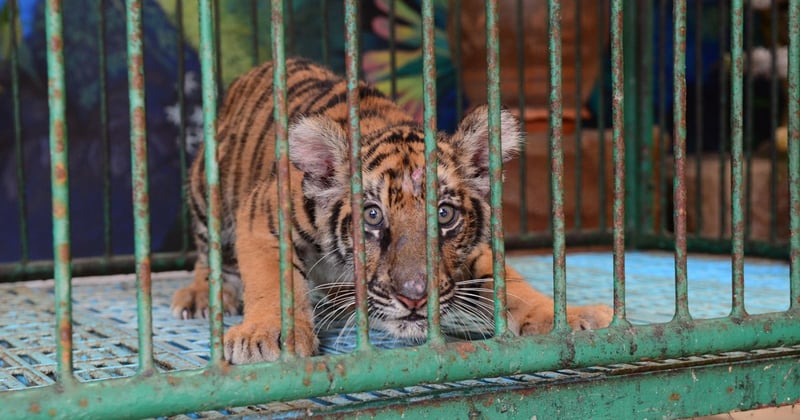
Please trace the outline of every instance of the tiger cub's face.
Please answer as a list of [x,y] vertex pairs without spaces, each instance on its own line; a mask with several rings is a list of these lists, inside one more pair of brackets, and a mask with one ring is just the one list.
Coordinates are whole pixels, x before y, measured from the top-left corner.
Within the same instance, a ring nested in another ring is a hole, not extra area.
[[[365,229],[366,271],[370,325],[386,331],[396,337],[421,342],[427,335],[426,227],[423,130],[419,126],[409,124],[364,131],[362,141],[363,207],[361,211]],[[489,227],[488,124],[486,107],[481,107],[467,115],[452,136],[438,134],[438,242],[440,257],[438,269],[441,321],[444,331],[453,333],[491,331],[492,315],[491,286],[485,285],[492,272],[489,243],[491,236]],[[307,253],[302,262],[318,302],[315,314],[321,329],[334,319],[352,321],[354,306],[352,227],[348,139],[341,126],[322,116],[302,118],[290,127],[290,156],[295,166],[304,172],[303,191],[307,202],[313,202],[314,240],[317,252]],[[518,120],[505,110],[501,114],[502,159],[507,160],[518,151],[521,140]]]

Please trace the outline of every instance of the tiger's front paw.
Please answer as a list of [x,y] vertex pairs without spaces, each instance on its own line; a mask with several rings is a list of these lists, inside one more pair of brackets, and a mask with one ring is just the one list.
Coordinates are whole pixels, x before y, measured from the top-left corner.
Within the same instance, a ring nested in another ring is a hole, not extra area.
[[[171,307],[171,311],[174,317],[180,319],[203,318],[208,318],[209,314],[209,291],[207,283],[200,286],[194,283],[186,287],[179,289],[173,296]],[[225,315],[231,316],[240,314],[238,298],[235,288],[228,284],[223,284],[223,311]]]
[[[247,322],[234,326],[225,334],[224,343],[224,358],[233,364],[242,364],[277,360],[281,353],[280,341],[281,337],[280,330],[280,323],[262,322]],[[313,355],[319,344],[318,340],[311,326],[305,323],[295,323],[295,352],[298,356],[307,357]]]
[[604,305],[592,305],[588,306],[573,307],[568,309],[568,314],[567,319],[569,324],[573,330],[591,330],[605,328],[610,324],[613,318],[613,311],[611,307]]

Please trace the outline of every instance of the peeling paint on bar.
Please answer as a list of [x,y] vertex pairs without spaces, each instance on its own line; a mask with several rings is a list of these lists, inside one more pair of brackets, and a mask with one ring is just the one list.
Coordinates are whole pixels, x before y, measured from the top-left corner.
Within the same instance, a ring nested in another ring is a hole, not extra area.
[[625,323],[626,314],[625,309],[625,191],[625,131],[624,116],[625,111],[624,90],[623,18],[624,12],[622,0],[611,0],[611,65],[612,75],[613,155],[614,171],[613,200],[613,243],[614,319],[614,323]]
[[138,348],[139,374],[149,374],[154,370],[152,332],[152,313],[150,243],[150,215],[148,182],[145,95],[144,60],[142,22],[142,2],[135,0],[129,0],[126,4],[126,14],[128,70],[130,115],[131,173],[133,197],[134,243],[137,289]]
[[73,356],[71,286],[71,274],[70,261],[71,257],[69,207],[68,156],[68,143],[66,125],[66,108],[62,18],[61,0],[47,0],[45,13],[47,37],[48,103],[50,115],[50,132],[49,137],[51,172],[54,268],[53,276],[55,280],[55,303],[56,325],[55,329],[57,372],[58,381],[66,386],[71,386],[75,381],[73,374]]
[[788,151],[789,159],[788,172],[790,192],[790,280],[791,310],[800,311],[800,2],[792,1],[789,5],[789,17],[788,21],[790,42],[788,54],[789,58],[788,81],[789,90],[788,133]]
[[202,91],[204,150],[204,160],[207,189],[207,211],[209,282],[210,365],[223,361],[222,340],[223,331],[222,316],[221,241],[220,237],[221,219],[221,202],[219,188],[219,171],[217,159],[216,126],[218,83],[216,44],[213,32],[212,0],[199,0],[201,81]]
[[742,0],[733,0],[731,7],[731,112],[730,116],[731,148],[731,183],[732,270],[732,306],[731,317],[740,318],[747,315],[744,304],[744,237],[745,225],[743,210],[745,198],[743,192],[743,123],[744,119],[743,110],[743,81],[744,63],[743,50],[744,8]]

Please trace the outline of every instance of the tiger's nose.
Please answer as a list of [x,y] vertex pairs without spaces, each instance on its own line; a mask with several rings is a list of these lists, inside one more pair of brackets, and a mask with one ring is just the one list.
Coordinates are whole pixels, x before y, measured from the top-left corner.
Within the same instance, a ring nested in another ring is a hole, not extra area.
[[403,282],[396,296],[400,302],[410,309],[416,309],[421,307],[427,302],[427,282],[424,274],[419,274]]

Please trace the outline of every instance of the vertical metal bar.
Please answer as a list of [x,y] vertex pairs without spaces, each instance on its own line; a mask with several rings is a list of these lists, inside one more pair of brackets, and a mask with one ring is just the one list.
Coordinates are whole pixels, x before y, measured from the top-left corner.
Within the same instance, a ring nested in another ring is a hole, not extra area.
[[216,122],[218,86],[217,81],[218,74],[217,69],[218,58],[214,33],[212,0],[199,0],[200,50],[203,116],[204,150],[204,159],[207,187],[207,212],[209,280],[210,364],[222,362],[223,358],[222,342],[223,330],[221,262],[220,216],[221,210],[219,187],[219,172],[217,163]]
[[667,195],[668,187],[668,177],[666,167],[666,158],[669,153],[669,148],[665,132],[667,128],[667,120],[666,113],[668,92],[666,84],[667,42],[667,17],[668,9],[666,0],[659,0],[659,52],[658,81],[659,110],[658,114],[659,126],[659,145],[660,151],[659,156],[660,180],[661,185],[660,192],[660,212],[659,234],[664,235],[669,224],[667,211],[668,205]]
[[397,99],[397,73],[396,50],[396,20],[395,9],[396,7],[395,0],[389,0],[388,20],[389,28],[389,36],[390,72],[390,93],[393,100]]
[[349,130],[351,154],[350,159],[352,223],[354,263],[354,276],[356,295],[357,350],[366,351],[371,349],[368,332],[368,321],[365,265],[366,265],[362,215],[363,203],[363,193],[361,155],[360,111],[359,94],[359,78],[360,56],[359,5],[357,0],[345,0],[345,58],[347,85],[348,89],[347,95]]
[[[518,86],[518,106],[520,118],[520,132],[525,133],[526,129],[525,80],[525,63],[524,22],[524,4],[522,0],[517,0],[516,5],[516,38],[517,60]],[[520,233],[524,234],[528,232],[527,203],[527,175],[526,142],[522,142],[520,149],[519,170],[519,177],[520,181],[519,191],[520,213],[519,217],[520,229]]]
[[[505,275],[505,264],[502,219],[502,164],[500,110],[500,53],[497,0],[485,1],[487,60],[487,97],[489,108],[488,122],[489,140],[489,168],[491,187],[490,197],[491,213],[490,228],[493,233],[492,238],[494,301],[495,337],[505,334],[507,330],[507,301]],[[560,76],[560,45],[559,43],[558,71]]]
[[703,1],[695,1],[695,26],[694,30],[695,50],[695,90],[694,94],[695,116],[695,134],[694,138],[695,142],[695,206],[694,210],[696,219],[695,234],[701,236],[703,231],[702,192],[703,188],[702,175],[703,139],[704,141],[703,128],[703,54],[702,48],[703,44],[702,28],[703,8]]
[[[725,112],[728,107],[728,98],[726,94],[728,87],[728,71],[727,66],[721,65],[719,72],[719,89],[720,93],[719,110],[720,108],[719,116],[719,183],[718,187],[719,195],[719,238],[722,239],[726,232],[725,226],[727,219],[727,189],[725,184],[727,164],[726,153],[727,155],[728,126],[725,116]],[[719,4],[720,18],[720,26],[719,30],[720,44],[720,55],[724,64],[727,50],[727,44],[728,34],[727,25],[728,19],[727,2],[722,2]]]
[[790,194],[790,277],[791,310],[800,310],[800,2],[794,1],[789,3],[789,36],[790,40],[788,55],[789,59],[788,72],[788,125],[788,175]]
[[743,0],[733,0],[731,10],[731,109],[730,113],[731,133],[731,196],[732,274],[732,309],[731,316],[740,318],[746,315],[744,303],[744,227],[743,208],[744,204],[743,185],[743,76],[744,69],[743,42],[744,9]]
[[626,176],[625,167],[625,122],[624,118],[625,106],[624,82],[623,25],[623,0],[612,0],[611,7],[611,50],[612,84],[613,144],[614,177],[613,224],[613,269],[615,322],[624,321],[626,317],[625,302],[625,183]]
[[454,55],[453,60],[455,68],[456,84],[456,116],[459,121],[462,119],[464,110],[463,109],[463,81],[462,58],[462,46],[460,41],[462,36],[462,9],[461,0],[453,0],[453,10],[452,12],[455,17],[454,31],[455,35]]
[[19,64],[18,39],[17,35],[18,31],[17,24],[18,19],[17,0],[11,0],[9,4],[11,22],[10,27],[11,32],[10,41],[10,59],[12,92],[12,103],[15,157],[17,164],[16,179],[17,185],[19,230],[20,244],[20,261],[23,266],[29,261],[27,206],[25,183],[25,171],[24,150],[22,144],[22,133],[19,86]]
[[[183,15],[183,0],[176,0],[175,18],[177,23],[176,33],[177,57],[177,89],[179,128],[179,161],[181,185],[187,185],[187,179],[188,161],[187,154],[185,80],[185,66],[184,45],[185,39]],[[181,252],[185,253],[189,251],[191,234],[191,229],[188,206],[187,188],[181,188],[181,211],[180,215],[181,237]]]
[[770,54],[771,58],[770,75],[770,181],[769,193],[770,198],[769,241],[773,244],[776,240],[777,224],[777,145],[776,136],[780,109],[779,104],[777,57],[778,29],[779,24],[778,9],[778,2],[772,1],[770,7],[771,15]]
[[48,0],[46,4],[47,67],[48,79],[49,136],[51,171],[53,230],[56,330],[55,332],[57,368],[56,372],[59,382],[69,385],[75,382],[73,375],[72,356],[73,343],[72,332],[71,279],[71,258],[69,204],[68,147],[66,113],[62,18],[61,0]]
[[[606,192],[607,188],[606,181],[606,137],[605,133],[606,129],[605,125],[606,105],[604,82],[600,82],[598,92],[598,106],[597,115],[598,129],[599,151],[599,172],[598,176],[599,182],[599,196],[601,199],[599,210],[599,231],[605,232],[607,227]],[[597,40],[599,71],[598,80],[605,81],[605,71],[606,53],[605,36],[598,36]],[[606,29],[604,25],[608,7],[606,0],[597,0],[598,11],[597,16],[598,34],[605,34]]]
[[252,39],[252,64],[255,68],[260,62],[259,45],[259,38],[260,32],[259,23],[258,0],[251,0],[250,9],[251,17]]
[[148,183],[144,64],[142,18],[142,2],[135,0],[128,0],[126,4],[126,15],[128,70],[130,114],[131,157],[134,222],[134,247],[137,287],[138,340],[139,344],[138,356],[140,373],[151,372],[153,368],[151,280],[150,241],[150,217]]
[[428,342],[432,345],[441,345],[444,341],[440,329],[439,292],[439,283],[438,279],[440,259],[439,251],[438,200],[438,170],[436,108],[436,73],[434,11],[433,0],[423,0],[421,6],[423,28],[422,29],[423,51],[423,105],[425,169],[426,230],[426,272],[428,283]]
[[561,37],[561,6],[559,0],[548,0],[549,49],[550,85],[549,105],[550,109],[550,136],[551,170],[551,194],[553,247],[554,315],[554,331],[563,331],[569,329],[566,316],[566,256],[564,210],[563,198],[564,194],[563,179],[563,153],[562,122],[563,118],[562,99],[562,60]]
[[103,209],[104,243],[104,254],[105,258],[110,258],[112,254],[112,231],[111,208],[111,179],[110,156],[110,139],[108,117],[107,83],[106,70],[106,53],[105,36],[106,32],[105,13],[105,0],[99,0],[97,9],[98,21],[97,35],[98,41],[98,72],[99,94],[100,118],[100,135],[102,146],[103,172]]
[[690,319],[688,306],[686,212],[686,97],[685,57],[686,37],[686,0],[675,0],[673,12],[674,27],[673,32],[673,87],[674,163],[675,167],[674,184],[674,206],[675,258],[676,310],[674,320],[680,321]]
[[581,112],[583,107],[582,96],[582,45],[583,41],[582,36],[582,4],[581,0],[575,0],[574,21],[575,41],[575,133],[574,131],[576,149],[575,154],[575,208],[574,229],[580,231],[582,227],[582,129],[582,121]]

